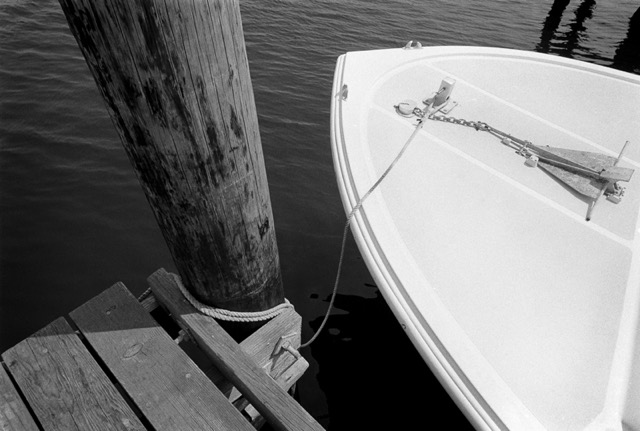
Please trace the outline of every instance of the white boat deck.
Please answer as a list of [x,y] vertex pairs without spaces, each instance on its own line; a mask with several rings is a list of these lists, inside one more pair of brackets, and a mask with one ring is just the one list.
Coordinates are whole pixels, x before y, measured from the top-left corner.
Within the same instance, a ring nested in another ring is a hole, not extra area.
[[[640,77],[561,58],[501,49],[453,47],[349,53],[339,58],[334,85],[332,141],[338,181],[348,213],[396,156],[415,128],[416,119],[399,116],[393,107],[406,98],[420,102],[437,89],[442,79],[449,77],[457,80],[451,99],[460,103],[449,116],[482,122],[538,145],[598,152],[616,157],[628,139],[632,144],[619,165],[637,169],[619,205],[602,199],[589,222],[584,220],[590,200],[575,193],[541,169],[524,166],[524,159],[489,133],[458,125],[429,120],[394,169],[367,201],[352,225],[358,245],[387,301],[434,372],[478,429],[640,429],[640,222]],[[346,101],[337,95],[345,83],[349,87]]]

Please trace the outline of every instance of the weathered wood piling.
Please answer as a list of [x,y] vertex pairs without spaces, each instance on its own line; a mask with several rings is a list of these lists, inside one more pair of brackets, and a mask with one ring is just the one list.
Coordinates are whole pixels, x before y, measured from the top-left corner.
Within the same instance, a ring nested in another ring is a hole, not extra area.
[[[72,31],[87,62],[165,238],[186,288],[203,303],[228,310],[249,312],[268,310],[284,301],[274,225],[237,0],[60,0]],[[214,319],[201,313],[186,298],[178,278],[161,269],[148,278],[151,294],[140,302],[120,282],[70,313],[68,318],[61,317],[2,354],[0,366],[0,429],[5,430],[255,430],[266,420],[278,431],[322,430],[321,426],[287,393],[309,365],[299,353],[301,317],[289,306],[238,344]],[[165,319],[181,329],[177,337],[170,335],[170,329],[157,323]],[[163,309],[165,318],[157,320],[148,313]]]
[[283,292],[275,232],[238,1],[234,0],[60,0],[69,24],[105,102],[110,115],[153,211],[186,287],[197,298],[208,305],[236,311],[262,311],[283,302]]

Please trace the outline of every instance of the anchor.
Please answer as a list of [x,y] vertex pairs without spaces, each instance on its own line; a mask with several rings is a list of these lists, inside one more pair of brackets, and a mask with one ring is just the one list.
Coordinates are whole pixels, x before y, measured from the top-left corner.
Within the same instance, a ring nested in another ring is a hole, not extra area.
[[586,214],[586,220],[590,221],[594,208],[604,194],[610,202],[620,203],[625,189],[619,185],[618,181],[629,182],[635,170],[618,166],[629,146],[630,142],[626,141],[617,158],[600,153],[535,145],[530,142],[519,139],[485,124],[481,123],[477,130],[485,130],[495,135],[503,138],[502,142],[517,149],[517,153],[527,158],[526,164],[534,167],[538,165],[548,173],[580,194],[592,199]]
[[[586,221],[590,220],[596,206],[604,195],[608,200],[616,204],[620,202],[625,190],[618,182],[630,182],[634,169],[617,166],[631,143],[627,140],[617,158],[600,153],[536,145],[499,130],[483,122],[465,120],[446,116],[458,103],[450,100],[450,96],[456,81],[450,78],[445,78],[440,85],[439,90],[423,101],[425,108],[421,110],[413,100],[405,100],[394,106],[398,114],[407,117],[418,117],[419,127],[425,118],[471,127],[478,131],[488,132],[500,138],[502,143],[516,149],[516,153],[526,158],[525,165],[532,167],[539,167],[578,193],[591,199],[586,216]],[[436,115],[439,111],[446,115]]]

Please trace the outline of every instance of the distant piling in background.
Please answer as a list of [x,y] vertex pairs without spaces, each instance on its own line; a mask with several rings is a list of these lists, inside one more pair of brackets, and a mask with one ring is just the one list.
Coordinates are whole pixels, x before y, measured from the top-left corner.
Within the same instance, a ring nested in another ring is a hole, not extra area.
[[110,115],[154,213],[185,286],[202,303],[236,311],[261,311],[282,303],[284,298],[274,224],[239,9],[238,0],[59,0],[69,24],[107,106]]

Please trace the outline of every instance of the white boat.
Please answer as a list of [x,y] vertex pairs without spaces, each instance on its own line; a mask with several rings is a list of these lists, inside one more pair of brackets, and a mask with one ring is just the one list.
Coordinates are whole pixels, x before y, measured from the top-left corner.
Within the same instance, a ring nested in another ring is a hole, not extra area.
[[[470,421],[478,430],[640,430],[640,172],[632,173],[640,167],[640,77],[601,66],[555,56],[505,49],[470,47],[423,47],[410,43],[406,48],[347,53],[338,58],[333,87],[332,112],[332,149],[339,188],[346,212],[353,213],[351,226],[362,256],[391,309],[434,374]],[[353,211],[380,177],[385,177],[357,210]]]

